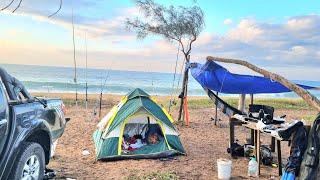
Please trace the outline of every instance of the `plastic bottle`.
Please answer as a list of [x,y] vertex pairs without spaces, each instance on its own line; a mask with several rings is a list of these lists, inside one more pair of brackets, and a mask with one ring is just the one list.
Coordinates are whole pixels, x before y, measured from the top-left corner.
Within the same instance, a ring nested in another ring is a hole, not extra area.
[[249,160],[248,169],[248,176],[251,177],[258,177],[258,164],[255,157],[252,157],[250,161]]

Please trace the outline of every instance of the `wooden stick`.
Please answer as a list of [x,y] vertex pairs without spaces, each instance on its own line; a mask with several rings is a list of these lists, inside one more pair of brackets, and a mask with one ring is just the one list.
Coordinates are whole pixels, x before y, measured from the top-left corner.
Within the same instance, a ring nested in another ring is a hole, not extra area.
[[225,58],[208,56],[207,59],[209,61],[214,61],[227,63],[231,63],[240,65],[245,66],[250,69],[263,75],[264,77],[269,78],[278,82],[294,92],[307,102],[310,106],[315,108],[316,110],[320,112],[320,101],[314,96],[306,90],[295,84],[290,82],[290,81],[283,77],[279,75],[268,71],[258,67],[246,61],[237,59]]

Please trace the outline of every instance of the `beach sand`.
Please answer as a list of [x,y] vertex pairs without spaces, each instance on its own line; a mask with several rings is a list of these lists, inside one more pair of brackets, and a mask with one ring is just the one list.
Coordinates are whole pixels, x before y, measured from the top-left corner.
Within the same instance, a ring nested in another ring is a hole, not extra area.
[[[114,161],[108,162],[95,160],[95,152],[92,135],[95,130],[99,119],[93,117],[92,113],[97,101],[98,95],[89,95],[89,107],[87,112],[83,103],[84,95],[80,95],[81,103],[76,107],[73,102],[74,94],[43,94],[50,97],[60,97],[66,102],[68,114],[66,115],[72,119],[68,124],[63,135],[59,140],[55,156],[50,162],[49,167],[56,170],[58,179],[70,178],[83,179],[139,179],[137,177],[155,173],[173,174],[179,177],[179,179],[217,179],[217,159],[222,158],[226,158],[231,159],[227,151],[229,139],[229,134],[228,121],[227,117],[219,113],[219,118],[223,119],[216,127],[210,117],[214,117],[214,108],[209,107],[203,108],[194,108],[190,109],[190,126],[187,127],[181,124],[177,124],[177,128],[180,134],[181,140],[187,152],[187,156],[177,156],[172,160],[165,161],[157,160],[130,160]],[[235,179],[247,179],[248,158],[237,158],[232,160],[232,177]],[[307,114],[314,115],[316,111],[305,109],[298,110],[282,109],[276,109],[277,115],[287,114],[288,119],[298,119],[303,117]],[[102,117],[120,100],[121,96],[117,95],[104,95]],[[262,165],[260,179],[279,179],[278,174],[278,169]],[[236,128],[236,138],[243,143],[246,138],[249,138],[249,131],[243,128]],[[282,143],[282,149],[283,161],[285,162],[289,154],[289,148],[287,143]],[[262,136],[262,144],[270,144],[270,139]],[[158,96],[157,99],[161,102],[165,102],[170,98]],[[175,120],[178,112],[176,106],[171,114]],[[91,154],[87,156],[82,156],[82,151],[87,149]],[[208,99],[205,97],[193,97],[193,99]]]

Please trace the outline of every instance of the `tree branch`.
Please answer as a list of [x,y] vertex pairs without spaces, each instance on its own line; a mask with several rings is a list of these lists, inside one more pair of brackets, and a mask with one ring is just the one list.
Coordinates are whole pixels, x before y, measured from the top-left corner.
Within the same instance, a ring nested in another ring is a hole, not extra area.
[[11,12],[13,13],[19,8],[22,2],[22,0],[20,0],[18,6]]
[[60,4],[58,9],[56,10],[58,11],[56,11],[52,14],[47,17],[50,18],[55,15],[61,10],[63,2],[63,0],[60,0]]
[[16,0],[12,0],[8,5],[1,9],[1,11],[2,11],[6,9],[12,5],[12,3]]
[[190,54],[192,47],[193,41],[194,43],[197,39],[197,37],[194,33],[193,39],[190,41],[189,46],[187,53]]

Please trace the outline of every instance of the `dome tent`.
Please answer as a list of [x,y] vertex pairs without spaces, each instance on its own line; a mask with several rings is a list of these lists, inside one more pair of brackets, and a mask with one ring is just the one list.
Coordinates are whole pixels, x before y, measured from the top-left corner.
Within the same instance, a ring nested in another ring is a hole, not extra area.
[[[119,104],[113,107],[111,111],[98,123],[98,128],[93,135],[96,151],[96,159],[114,159],[112,160],[131,158],[157,158],[166,157],[178,154],[185,154],[185,151],[178,136],[178,133],[175,128],[171,116],[162,108],[145,92],[138,88],[122,98]],[[122,145],[125,135],[134,135],[139,134],[145,137],[150,129],[153,129],[158,128],[163,138],[156,144],[148,144],[134,151],[127,153],[122,150]]]

